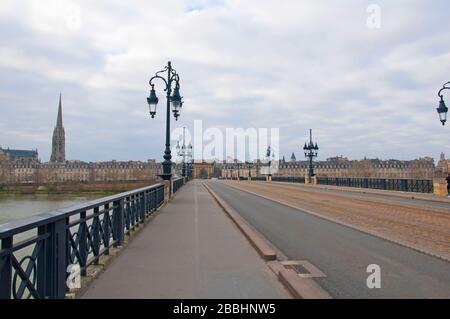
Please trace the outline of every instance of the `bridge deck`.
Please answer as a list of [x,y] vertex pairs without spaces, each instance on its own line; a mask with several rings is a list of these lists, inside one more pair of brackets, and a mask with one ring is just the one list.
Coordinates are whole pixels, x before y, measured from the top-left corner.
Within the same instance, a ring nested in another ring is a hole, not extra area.
[[90,286],[82,298],[291,298],[286,291],[246,239],[216,203],[199,181],[192,181],[178,191],[175,198],[137,236],[127,247]]
[[450,204],[439,202],[411,199],[386,195],[350,192],[347,191],[308,187],[292,184],[259,183],[242,182],[227,182],[232,186],[259,194],[295,207],[370,233],[375,233],[379,236],[390,239],[450,260]]
[[[415,223],[431,229],[434,217],[432,210],[425,210],[421,221],[419,212],[413,212],[414,208],[397,207],[393,204],[389,204],[389,211],[374,201],[366,203],[367,198],[358,199],[356,203],[347,197],[343,199],[334,195],[318,193],[311,189],[307,192],[289,187],[245,182],[209,182],[209,186],[229,205],[233,208],[276,247],[290,260],[307,260],[324,273],[326,277],[313,279],[324,289],[335,298],[450,298],[450,263],[366,233],[361,226],[363,221],[367,226],[376,227],[380,230],[396,229],[390,234],[421,235],[415,232],[410,232],[404,227],[398,227],[399,221]],[[378,264],[381,268],[381,289],[369,289],[366,284],[367,276],[367,265]],[[449,227],[444,222],[449,219],[448,211],[443,211],[439,224],[434,224],[436,234],[439,229],[448,235]],[[330,216],[339,221],[345,220],[352,227],[344,226],[331,220]],[[316,212],[326,217],[318,217]],[[427,237],[427,242],[433,241]],[[309,210],[302,209],[307,206]]]

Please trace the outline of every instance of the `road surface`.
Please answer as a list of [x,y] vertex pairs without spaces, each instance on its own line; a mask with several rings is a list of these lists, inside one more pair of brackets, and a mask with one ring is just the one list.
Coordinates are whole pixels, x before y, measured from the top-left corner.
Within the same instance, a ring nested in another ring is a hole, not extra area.
[[309,212],[315,213],[321,216],[382,237],[387,238],[435,255],[450,261],[450,209],[440,208],[429,206],[418,207],[415,200],[404,198],[397,202],[392,196],[385,195],[386,199],[374,198],[362,193],[357,195],[347,196],[346,191],[334,192],[324,192],[318,187],[310,187],[306,189],[284,184],[237,182],[227,182],[235,187],[256,193]]
[[[450,263],[348,227],[327,220],[249,193],[220,182],[209,182],[209,186],[283,253],[291,260],[307,260],[320,269],[328,277],[315,279],[318,284],[336,298],[450,298]],[[365,283],[369,274],[365,271],[370,264],[378,264],[381,268],[381,289],[369,289]]]

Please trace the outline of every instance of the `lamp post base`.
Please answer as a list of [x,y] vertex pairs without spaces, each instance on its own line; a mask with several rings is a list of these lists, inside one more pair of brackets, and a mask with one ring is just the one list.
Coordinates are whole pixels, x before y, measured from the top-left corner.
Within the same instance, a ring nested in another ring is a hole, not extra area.
[[163,174],[165,173],[157,175],[163,179],[163,180],[167,180],[170,181],[172,177],[172,174],[168,173],[170,174]]

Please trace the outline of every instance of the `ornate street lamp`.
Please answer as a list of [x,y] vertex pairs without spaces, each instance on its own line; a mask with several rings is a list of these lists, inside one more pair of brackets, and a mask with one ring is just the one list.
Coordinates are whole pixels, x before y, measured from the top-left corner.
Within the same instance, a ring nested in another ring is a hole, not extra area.
[[447,118],[448,108],[445,103],[442,92],[447,89],[450,90],[450,82],[446,82],[448,83],[445,83],[438,93],[438,95],[440,98],[440,100],[439,107],[436,109],[439,115],[439,119],[444,127],[447,120]]
[[271,171],[272,165],[272,161],[276,160],[275,159],[275,152],[269,145],[266,151],[266,159],[268,163],[268,176],[271,177],[272,175],[272,169]]
[[187,165],[188,171],[188,177],[191,178],[192,178],[193,162],[193,147],[191,143],[190,142],[187,148],[187,152],[188,162],[189,164]]
[[[172,168],[170,144],[170,111],[171,107],[176,120],[178,119],[183,103],[182,98],[179,91],[180,87],[180,78],[176,71],[172,67],[170,60],[167,66],[162,70],[158,72],[150,79],[149,83],[151,87],[150,94],[147,100],[149,107],[150,114],[153,119],[156,114],[156,107],[159,101],[155,91],[153,82],[155,79],[159,79],[163,81],[165,85],[167,103],[166,122],[166,139],[163,165],[163,172],[160,176],[165,180],[171,180],[172,176]],[[166,78],[165,78],[159,74],[167,73]]]
[[315,145],[312,140],[312,129],[310,129],[310,141],[305,143],[303,149],[305,153],[305,157],[309,158],[309,163],[308,182],[310,183],[312,182],[312,178],[314,175],[314,173],[313,158],[317,157],[319,148],[316,142]]
[[192,155],[192,146],[190,143],[188,147],[186,147],[185,142],[185,127],[183,127],[183,144],[180,149],[179,141],[177,144],[176,148],[177,150],[177,155],[182,157],[182,176],[185,177],[187,176],[186,171],[187,171],[186,166],[186,157],[190,158]]
[[250,181],[251,179],[251,170],[252,164],[251,162],[247,162],[248,174],[248,176],[247,176]]

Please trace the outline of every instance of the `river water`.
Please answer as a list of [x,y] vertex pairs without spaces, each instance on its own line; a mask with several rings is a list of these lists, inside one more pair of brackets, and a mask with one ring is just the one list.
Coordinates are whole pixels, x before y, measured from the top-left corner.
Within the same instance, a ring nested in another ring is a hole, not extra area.
[[51,211],[60,208],[68,207],[80,203],[105,196],[100,194],[84,194],[80,195],[74,194],[32,194],[28,195],[14,194],[0,194],[0,225],[15,219],[23,218],[44,212]]

